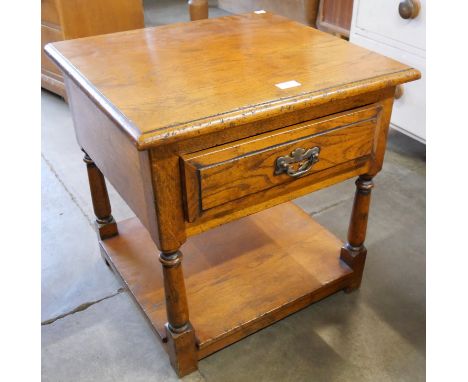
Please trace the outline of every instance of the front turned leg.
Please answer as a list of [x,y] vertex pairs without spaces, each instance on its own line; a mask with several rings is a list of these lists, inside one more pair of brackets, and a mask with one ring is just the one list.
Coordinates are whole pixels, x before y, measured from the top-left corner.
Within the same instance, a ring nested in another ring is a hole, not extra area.
[[359,288],[361,283],[365,262],[367,251],[364,245],[366,234],[368,217],[371,195],[371,190],[374,185],[371,176],[364,175],[359,177],[356,182],[356,190],[349,227],[348,232],[348,242],[342,248],[340,258],[353,269],[354,273],[351,283],[345,291],[351,292]]
[[206,19],[208,18],[208,8],[209,10],[208,0],[189,0],[188,2],[189,6],[189,10],[190,16],[191,21]]
[[111,207],[104,177],[102,173],[87,153],[83,150],[85,155],[83,160],[86,163],[93,208],[96,218],[96,229],[99,237],[102,240],[118,235],[117,225],[111,213]]
[[183,273],[181,264],[182,254],[179,250],[174,252],[162,252],[159,259],[163,267],[164,284],[167,316],[166,330],[170,361],[178,376],[182,377],[196,370],[198,361],[196,347],[194,331],[189,321],[189,314]]

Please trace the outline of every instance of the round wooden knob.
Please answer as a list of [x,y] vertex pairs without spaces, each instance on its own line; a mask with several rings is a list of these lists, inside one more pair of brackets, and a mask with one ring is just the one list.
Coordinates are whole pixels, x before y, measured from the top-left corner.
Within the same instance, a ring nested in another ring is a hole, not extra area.
[[419,13],[421,5],[419,0],[402,0],[399,4],[399,8],[398,8],[400,16],[404,19],[413,19],[417,17]]
[[402,85],[397,85],[395,89],[394,99],[395,97],[395,99],[399,99],[403,96],[404,92]]

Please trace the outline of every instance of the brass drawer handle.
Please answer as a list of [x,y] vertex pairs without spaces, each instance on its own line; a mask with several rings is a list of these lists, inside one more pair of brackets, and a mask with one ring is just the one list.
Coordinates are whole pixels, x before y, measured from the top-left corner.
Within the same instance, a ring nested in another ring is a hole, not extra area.
[[292,177],[298,177],[304,174],[310,170],[315,163],[319,161],[318,157],[320,152],[320,147],[317,146],[310,149],[296,148],[290,155],[286,156],[278,157],[275,162],[275,170],[274,174],[279,175],[285,173]]

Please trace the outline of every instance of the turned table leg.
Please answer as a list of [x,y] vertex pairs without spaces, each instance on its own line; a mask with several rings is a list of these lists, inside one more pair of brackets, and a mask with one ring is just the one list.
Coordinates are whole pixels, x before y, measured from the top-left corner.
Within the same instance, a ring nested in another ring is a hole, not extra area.
[[118,233],[117,225],[111,213],[111,207],[104,176],[94,162],[84,150],[83,151],[85,155],[83,160],[86,164],[93,207],[96,218],[96,227],[98,235],[101,240],[117,235]]
[[199,20],[208,18],[208,0],[189,0],[188,2],[189,6],[189,10],[190,16],[191,21]]
[[366,234],[368,217],[371,195],[371,190],[373,186],[372,176],[359,176],[356,182],[356,190],[349,227],[348,232],[348,242],[341,248],[341,259],[349,265],[354,270],[354,275],[352,280],[345,292],[352,292],[359,287],[361,283],[365,262],[367,251],[364,245]]
[[175,252],[162,252],[159,258],[163,268],[164,283],[167,317],[166,330],[170,361],[178,376],[181,377],[197,370],[197,356],[194,331],[189,321],[189,317],[187,300],[183,273],[181,264],[182,258],[182,254],[179,250]]

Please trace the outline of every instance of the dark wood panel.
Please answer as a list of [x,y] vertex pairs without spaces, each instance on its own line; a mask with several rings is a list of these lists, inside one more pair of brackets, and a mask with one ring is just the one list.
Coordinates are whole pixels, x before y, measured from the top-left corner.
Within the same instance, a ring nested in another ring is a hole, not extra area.
[[317,28],[330,33],[337,34],[344,37],[349,38],[349,35],[351,26],[353,7],[353,0],[320,0],[319,9],[317,17]]

